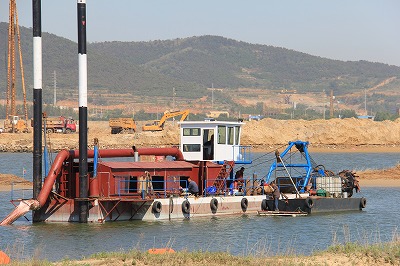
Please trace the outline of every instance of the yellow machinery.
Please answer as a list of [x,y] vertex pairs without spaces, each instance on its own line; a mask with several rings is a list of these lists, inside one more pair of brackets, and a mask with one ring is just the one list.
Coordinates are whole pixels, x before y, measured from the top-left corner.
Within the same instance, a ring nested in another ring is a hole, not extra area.
[[[26,98],[26,93],[24,79],[24,73],[22,55],[20,36],[16,4],[16,0],[9,0],[9,17],[8,40],[7,76],[7,96],[6,117],[4,123],[4,131],[14,133],[25,132],[29,132],[27,124],[28,118]],[[17,115],[16,96],[16,43],[15,45],[16,36],[18,45],[20,68],[21,72],[23,99],[24,117]]]
[[111,128],[111,134],[128,133],[134,133],[136,130],[136,125],[133,119],[131,118],[112,118],[110,119],[109,120],[109,125]]
[[186,119],[190,112],[189,110],[183,110],[185,111],[166,112],[165,112],[163,116],[160,120],[156,120],[154,121],[150,124],[143,125],[142,130],[145,131],[162,131],[164,127],[166,120],[173,117],[180,116],[181,114],[181,118],[180,121],[182,121]]
[[29,131],[28,127],[26,126],[26,122],[18,116],[12,116],[10,115],[4,122],[4,132],[15,133],[28,133]]

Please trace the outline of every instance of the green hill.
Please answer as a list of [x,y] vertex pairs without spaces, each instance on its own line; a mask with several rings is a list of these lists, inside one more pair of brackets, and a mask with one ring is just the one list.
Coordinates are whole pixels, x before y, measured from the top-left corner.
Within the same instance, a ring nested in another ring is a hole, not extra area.
[[[206,87],[230,88],[234,89],[242,87],[270,90],[279,90],[286,89],[295,90],[299,93],[334,89],[336,96],[372,87],[391,77],[398,77],[395,81],[381,88],[390,90],[400,86],[400,67],[364,61],[346,62],[319,57],[283,48],[241,42],[217,36],[202,36],[181,39],[144,42],[105,42],[88,44],[88,89],[93,95],[120,94],[154,97],[170,96],[173,88],[184,92],[183,98],[199,98],[208,94]],[[53,71],[57,72],[58,99],[76,96],[78,83],[78,65],[77,44],[71,41],[53,34],[43,33],[43,89],[53,87]],[[32,29],[21,27],[23,53],[26,85],[28,89],[32,88]],[[0,88],[6,88],[7,84],[6,55],[7,23],[0,23],[0,50],[5,52],[0,59]],[[49,92],[43,98],[51,97]],[[32,93],[28,93],[29,100]]]

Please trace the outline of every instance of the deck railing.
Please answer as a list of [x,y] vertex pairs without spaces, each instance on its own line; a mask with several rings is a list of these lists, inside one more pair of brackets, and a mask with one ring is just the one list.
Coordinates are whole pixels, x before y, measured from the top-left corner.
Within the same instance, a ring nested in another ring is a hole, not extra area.
[[33,188],[16,188],[16,185],[19,183],[17,182],[12,182],[11,185],[10,195],[11,201],[17,201],[25,199],[31,199],[33,194]]
[[[187,197],[191,195],[187,190],[188,182],[183,180],[179,181],[174,181],[164,180],[160,181],[132,180],[126,180],[118,179],[116,185],[116,195],[120,196],[139,196],[143,199],[149,195],[156,198],[166,198],[172,195]],[[236,186],[232,180],[226,179],[223,180],[224,186],[218,192],[216,187],[209,184],[214,184],[219,179],[209,179],[204,182],[203,187],[204,187],[203,194],[200,190],[199,195],[208,196],[214,195],[233,196],[260,195],[265,195],[263,187],[258,181],[253,185],[252,178],[245,178],[243,183]],[[164,184],[162,188],[154,188],[160,183]],[[186,188],[180,187],[181,182],[184,182]]]
[[[259,180],[253,180],[253,178],[243,178],[243,182],[239,182],[229,179],[224,179],[222,180],[217,178],[215,179],[208,179],[204,181],[204,196],[213,195],[236,196],[241,196],[253,194],[254,195],[265,195],[263,187],[259,181]],[[224,185],[223,188],[218,191],[217,187],[212,184],[221,182],[222,181]],[[254,185],[253,182],[254,181]]]
[[[189,194],[185,188],[180,187],[181,182],[184,182],[187,188],[187,181],[159,180],[161,181],[155,180],[150,181],[148,180],[124,180],[120,177],[119,180],[116,180],[116,193],[119,197],[129,195],[139,195],[143,200],[148,195],[156,197],[163,197],[165,198],[170,195],[177,195],[187,197]],[[157,184],[162,184],[162,188],[158,188]]]

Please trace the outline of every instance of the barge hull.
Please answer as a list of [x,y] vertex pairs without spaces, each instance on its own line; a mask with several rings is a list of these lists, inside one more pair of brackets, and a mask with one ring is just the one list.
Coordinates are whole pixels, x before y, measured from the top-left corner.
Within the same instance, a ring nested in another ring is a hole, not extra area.
[[[137,220],[152,221],[174,219],[180,219],[200,217],[230,215],[255,214],[261,209],[262,200],[265,199],[265,195],[258,195],[254,196],[220,196],[198,197],[176,197],[147,200],[134,199],[130,200],[122,199],[89,199],[89,213],[88,222],[99,223],[111,221],[122,221]],[[41,215],[41,220],[47,222],[79,222],[79,201],[71,199],[53,199],[45,206],[46,210]],[[213,205],[215,201],[218,201],[216,210]],[[160,204],[161,208],[155,208],[154,204]],[[189,210],[185,213],[185,207]]]
[[[362,210],[365,206],[366,202],[365,198],[337,198],[321,197],[315,196],[317,197],[310,197],[297,199],[279,200],[279,211],[288,211],[292,212],[299,211],[306,212],[310,214],[313,213],[340,212],[341,211],[353,211]],[[267,199],[267,210],[274,210],[274,199]]]
[[[255,214],[262,209],[262,202],[267,197],[264,195],[256,195],[254,196],[220,196],[198,197],[179,197],[163,198],[151,200],[144,200],[134,199],[130,200],[114,199],[91,199],[89,202],[89,213],[88,222],[99,223],[113,221],[122,221],[137,220],[152,221],[174,219],[180,219],[213,216]],[[355,211],[362,210],[365,206],[365,198],[338,198],[316,197],[308,197],[297,199],[279,200],[279,210],[287,212],[305,212],[309,214],[345,211]],[[46,211],[42,213],[41,220],[48,222],[79,222],[78,200],[68,200],[52,199],[46,206]],[[274,211],[274,201],[271,199],[266,199],[267,207],[267,211]],[[216,209],[211,206],[216,201],[218,202]],[[159,203],[159,209],[153,206]],[[185,213],[185,203],[188,209]]]

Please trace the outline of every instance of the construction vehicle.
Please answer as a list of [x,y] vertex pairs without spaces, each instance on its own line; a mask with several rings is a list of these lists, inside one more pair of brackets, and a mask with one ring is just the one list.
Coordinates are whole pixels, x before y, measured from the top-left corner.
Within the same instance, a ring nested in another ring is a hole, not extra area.
[[44,115],[43,120],[43,130],[45,130],[47,134],[48,133],[63,133],[67,134],[71,133],[76,132],[76,124],[73,118],[67,118],[63,116],[53,117],[45,117]]
[[[26,133],[30,132],[28,125],[28,116],[26,98],[26,92],[24,78],[24,73],[21,43],[21,39],[18,22],[18,17],[17,13],[16,0],[9,0],[9,16],[8,39],[7,75],[6,114],[4,125],[4,132],[15,133]],[[17,110],[16,87],[17,51],[19,52],[19,59],[23,99],[24,117],[19,115]],[[16,46],[16,39],[18,44]]]
[[134,120],[132,119],[134,118],[113,118],[109,119],[109,125],[111,128],[111,134],[128,133],[134,133],[136,130],[136,125]]
[[30,131],[26,125],[26,122],[20,117],[16,115],[12,116],[10,115],[7,117],[9,118],[4,120],[4,129],[3,131],[7,133],[26,133],[30,132]]
[[180,121],[184,121],[186,119],[190,112],[189,110],[183,110],[185,111],[180,111],[170,112],[166,111],[163,116],[160,120],[156,120],[151,123],[144,125],[143,124],[142,130],[145,131],[162,131],[164,128],[165,123],[167,119],[181,115],[181,117]]

